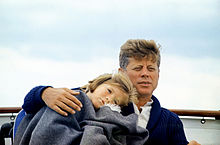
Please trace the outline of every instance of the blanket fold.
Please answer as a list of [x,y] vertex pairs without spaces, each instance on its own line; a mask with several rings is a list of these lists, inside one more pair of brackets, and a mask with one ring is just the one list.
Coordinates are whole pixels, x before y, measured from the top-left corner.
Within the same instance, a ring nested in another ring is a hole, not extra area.
[[145,143],[148,137],[148,131],[145,129],[137,126],[137,115],[133,113],[127,116],[124,116],[116,111],[112,111],[108,106],[102,106],[99,110],[95,110],[89,98],[82,92],[80,92],[80,95],[76,96],[82,103],[83,107],[79,113],[78,111],[74,114],[70,114],[66,117],[60,115],[46,106],[39,111],[35,114],[27,114],[23,119],[18,127],[14,141],[14,145],[39,145],[43,144],[52,145],[72,145],[70,144],[77,145],[140,145]]

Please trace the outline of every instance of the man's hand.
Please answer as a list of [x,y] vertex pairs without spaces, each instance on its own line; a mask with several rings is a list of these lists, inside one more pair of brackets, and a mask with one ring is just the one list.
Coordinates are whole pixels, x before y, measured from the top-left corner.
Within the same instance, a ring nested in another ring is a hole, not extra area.
[[76,92],[67,88],[53,88],[49,87],[44,90],[42,94],[42,99],[46,104],[48,107],[54,110],[58,113],[64,116],[67,116],[68,114],[67,112],[74,114],[75,112],[75,110],[80,111],[82,106],[81,102],[75,97],[75,95],[79,95],[79,92]]
[[200,144],[194,140],[193,140],[191,141],[190,141],[188,145],[202,145]]

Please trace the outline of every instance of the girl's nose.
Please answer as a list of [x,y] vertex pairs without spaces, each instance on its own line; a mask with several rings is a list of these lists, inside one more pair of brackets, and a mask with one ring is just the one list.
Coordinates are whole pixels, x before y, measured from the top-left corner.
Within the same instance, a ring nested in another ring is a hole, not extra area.
[[106,103],[110,103],[110,99],[109,96],[106,96]]

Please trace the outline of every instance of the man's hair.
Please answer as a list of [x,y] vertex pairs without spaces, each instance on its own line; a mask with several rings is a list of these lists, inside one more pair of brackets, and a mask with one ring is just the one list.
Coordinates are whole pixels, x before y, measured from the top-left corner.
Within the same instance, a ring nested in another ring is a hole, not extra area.
[[94,92],[96,88],[102,84],[108,84],[114,86],[115,86],[119,89],[127,94],[128,94],[128,98],[124,105],[126,105],[130,102],[138,103],[137,102],[137,93],[135,88],[134,88],[132,83],[126,74],[122,73],[117,73],[113,74],[104,74],[99,76],[91,81],[88,82],[88,84],[80,88],[86,92],[86,93],[90,91],[92,93]]
[[145,58],[153,62],[157,62],[157,65],[159,69],[160,63],[160,49],[159,51],[160,45],[157,45],[154,40],[135,39],[131,39],[126,42],[126,43],[121,46],[119,58],[119,63],[121,68],[126,69],[127,66],[129,62],[129,58],[134,58],[139,60],[140,59]]

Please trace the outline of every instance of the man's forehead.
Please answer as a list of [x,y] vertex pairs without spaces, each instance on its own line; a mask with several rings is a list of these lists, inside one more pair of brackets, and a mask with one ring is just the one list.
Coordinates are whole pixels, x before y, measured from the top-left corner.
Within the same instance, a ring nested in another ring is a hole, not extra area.
[[156,61],[153,59],[148,57],[144,57],[140,58],[139,56],[139,58],[131,57],[129,59],[129,63],[139,63],[144,62],[154,64],[156,64]]

